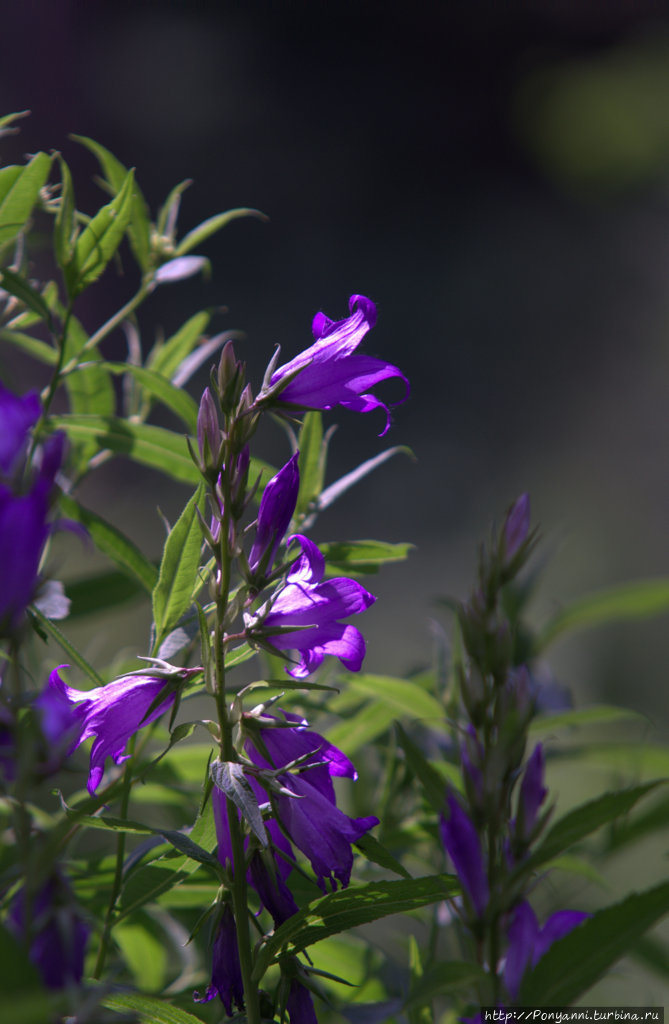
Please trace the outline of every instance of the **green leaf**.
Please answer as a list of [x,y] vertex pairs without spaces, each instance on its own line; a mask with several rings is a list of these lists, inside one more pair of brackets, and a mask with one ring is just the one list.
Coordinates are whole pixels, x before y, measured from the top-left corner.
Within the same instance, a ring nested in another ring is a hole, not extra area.
[[633,893],[621,902],[597,912],[552,946],[523,980],[519,1001],[522,1005],[551,1006],[568,1006],[583,994],[661,918],[669,911],[669,883],[665,882],[654,888],[641,893]]
[[61,189],[60,204],[56,216],[54,226],[54,252],[59,266],[64,269],[73,257],[76,237],[75,201],[73,183],[70,170],[66,162],[58,155],[61,172]]
[[409,543],[391,543],[369,540],[319,543],[319,547],[324,555],[328,568],[341,571],[349,575],[378,573],[380,567],[386,563],[406,560],[414,545]]
[[85,508],[68,495],[62,494],[58,502],[64,515],[80,523],[85,527],[99,551],[105,554],[129,576],[140,584],[148,593],[152,593],[158,578],[157,569],[124,534],[97,514]]
[[39,195],[40,189],[44,186],[49,174],[52,158],[42,152],[38,152],[24,168],[7,167],[0,171],[0,247],[13,241],[25,226]]
[[239,809],[263,847],[268,847],[268,840],[261,813],[257,799],[249,782],[244,775],[243,766],[237,762],[222,762],[218,760],[213,760],[209,767],[210,776],[217,788],[223,792]]
[[0,924],[0,962],[2,963],[3,995],[5,999],[11,998],[13,994],[19,992],[23,989],[42,989],[37,970],[29,960],[27,950],[4,926]]
[[[58,357],[56,350],[46,343],[23,332],[16,331],[5,328],[0,328],[0,340],[5,341],[18,347],[31,356],[48,365],[52,366],[56,364]],[[0,272],[0,284],[2,284],[1,277]]]
[[[130,217],[127,228],[130,244],[140,269],[145,272],[151,267],[149,208],[138,186],[135,182],[132,196]],[[105,147],[89,138],[73,134],[71,138],[85,146],[98,160],[105,178],[113,193],[118,193],[121,189],[128,173],[124,165]]]
[[572,631],[622,621],[648,618],[669,612],[669,578],[656,578],[620,585],[585,596],[568,605],[550,620],[540,633],[535,642],[535,653],[541,652],[561,634],[568,630]]
[[12,134],[17,132],[21,129],[15,128],[10,128],[14,121],[24,118],[30,115],[31,111],[27,110],[15,112],[0,117],[0,129],[4,130],[6,134]]
[[137,380],[144,390],[153,397],[157,399],[178,416],[186,426],[190,434],[195,434],[197,429],[198,406],[192,397],[185,391],[174,386],[162,375],[146,368],[126,363],[108,363],[104,365],[111,372],[117,375],[128,373]]
[[378,675],[365,674],[357,675],[346,677],[346,690],[371,698],[389,708],[394,708],[395,713],[412,719],[427,719],[433,728],[439,728],[445,720],[445,711],[442,704],[423,688],[410,680]]
[[99,277],[118,248],[127,227],[131,215],[134,184],[134,173],[131,169],[126,176],[122,186],[112,201],[101,208],[88,224],[77,239],[71,261],[65,269],[65,279],[68,292],[74,298]]
[[138,463],[157,469],[180,482],[196,484],[200,482],[201,477],[190,456],[183,435],[155,426],[134,423],[115,417],[108,417],[72,415],[52,417],[50,421],[55,427],[62,429],[75,441],[83,441],[94,438],[99,450],[109,449],[118,454],[126,455]]
[[188,356],[202,337],[208,326],[211,319],[211,313],[207,311],[202,311],[189,318],[178,331],[163,343],[157,343],[149,354],[146,365],[149,369],[162,376],[171,380],[184,359]]
[[474,985],[484,984],[489,977],[483,969],[477,964],[458,961],[447,961],[427,971],[414,981],[404,1007],[406,1012],[411,1012],[423,1006],[429,1005],[434,998],[443,994],[457,991],[468,990]]
[[619,721],[633,719],[644,720],[644,716],[631,709],[605,705],[599,705],[591,707],[569,710],[564,712],[548,713],[537,717],[530,723],[530,732],[534,734],[538,733],[551,732],[559,728],[570,728],[597,725],[606,725]]
[[629,812],[639,799],[656,787],[663,784],[663,779],[600,796],[579,806],[566,814],[552,826],[540,845],[522,865],[523,871],[530,871],[550,860],[602,826]]
[[33,288],[29,282],[11,270],[5,268],[0,271],[0,284],[3,289],[17,297],[24,305],[30,309],[42,320],[51,326],[52,318],[50,310],[41,294]]
[[404,867],[371,833],[367,833],[354,843],[355,847],[370,861],[384,868],[393,872],[401,877],[408,879],[412,877]]
[[71,663],[75,664],[98,686],[105,686],[104,681],[78,650],[58,628],[55,623],[48,619],[32,605],[27,611],[33,622],[34,627],[38,633],[50,635],[67,655]]
[[259,982],[269,966],[283,950],[293,956],[324,938],[379,919],[392,914],[406,913],[447,898],[459,889],[454,877],[443,874],[407,880],[374,882],[361,886],[352,886],[316,899],[286,921],[261,945],[254,970],[254,978]]
[[97,352],[89,352],[86,364],[81,364],[65,377],[64,383],[68,394],[71,412],[76,415],[85,415],[112,416],[115,410],[116,401],[113,387],[106,363]]
[[164,547],[157,584],[153,592],[153,612],[156,634],[156,647],[160,646],[162,639],[176,624],[192,603],[193,593],[197,580],[202,544],[202,534],[197,513],[204,510],[205,487],[201,483],[170,532]]
[[110,571],[86,578],[71,581],[66,584],[66,592],[71,604],[68,619],[72,620],[112,608],[145,593],[144,589],[137,581],[122,573],[115,571]]
[[390,726],[396,717],[395,709],[376,702],[366,705],[352,717],[339,723],[328,730],[328,740],[343,751],[349,758],[357,751],[383,734]]
[[156,934],[158,930],[153,922],[144,915],[130,922],[126,921],[116,925],[113,932],[114,940],[121,952],[124,960],[132,975],[136,985],[145,990],[157,992],[164,987],[167,975],[168,965],[167,949],[164,935]]
[[405,731],[400,723],[396,723],[399,744],[404,751],[408,766],[421,783],[425,797],[436,813],[440,814],[444,812],[446,800],[446,785],[444,779],[432,764],[427,760],[418,746]]
[[141,1024],[203,1024],[202,1020],[194,1015],[160,999],[134,993],[116,993],[104,995],[100,1001],[103,1007],[119,1014],[134,1014]]
[[294,515],[298,520],[305,516],[319,495],[322,489],[325,470],[326,448],[323,443],[322,414],[318,411],[310,411],[305,414],[298,438],[299,462],[299,491]]
[[234,220],[242,217],[251,216],[266,221],[267,217],[259,211],[251,208],[237,208],[212,216],[203,222],[185,236],[175,249],[175,256],[180,256],[189,252],[212,235],[226,226]]

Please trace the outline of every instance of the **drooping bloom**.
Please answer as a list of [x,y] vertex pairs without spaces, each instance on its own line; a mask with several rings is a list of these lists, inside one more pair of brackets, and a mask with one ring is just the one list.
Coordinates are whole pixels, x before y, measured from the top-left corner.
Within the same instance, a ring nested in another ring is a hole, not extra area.
[[447,852],[453,863],[464,892],[479,918],[483,916],[488,902],[489,888],[479,836],[472,822],[453,793],[449,793],[447,799],[447,813],[441,816],[440,825],[442,840]]
[[[128,740],[142,727],[152,722],[173,706],[176,694],[175,688],[169,686],[164,677],[145,675],[129,675],[118,678],[105,686],[86,691],[80,691],[69,686],[59,677],[57,668],[50,675],[49,686],[73,705],[81,730],[71,748],[70,753],[89,738],[95,737],[91,750],[88,789],[92,796],[102,780],[106,758],[111,757],[117,766],[130,757],[125,752]],[[164,690],[165,696],[150,710]]]
[[286,1008],[288,1012],[290,1024],[318,1024],[311,994],[307,988],[296,978],[292,978],[290,984],[290,988],[286,1004]]
[[207,1002],[219,995],[228,1016],[233,1016],[233,1004],[242,1010],[245,1003],[234,916],[226,903],[218,923],[212,951],[212,980],[202,997],[198,992],[194,992],[194,1001],[201,1003]]
[[589,916],[587,913],[569,910],[559,911],[553,914],[540,929],[533,907],[526,901],[522,901],[515,909],[508,931],[508,946],[504,971],[504,982],[512,998],[516,999],[526,970],[535,966],[553,944],[567,934]]
[[[34,895],[31,901],[31,943],[29,953],[30,960],[38,970],[45,985],[53,990],[81,983],[86,945],[90,931],[76,907],[70,886],[60,873],[54,873]],[[22,887],[12,900],[7,921],[10,929],[19,941],[23,941],[25,934],[25,891]]]
[[278,547],[288,528],[295,509],[299,488],[298,451],[291,458],[265,486],[260,504],[254,541],[249,557],[249,565],[252,571],[258,570],[267,571],[272,566]]
[[365,654],[365,640],[357,627],[338,620],[363,611],[375,601],[375,597],[354,580],[342,577],[324,580],[325,564],[323,556],[317,546],[304,536],[296,534],[289,538],[289,544],[295,541],[300,544],[302,551],[287,574],[285,586],[256,613],[246,617],[246,624],[250,634],[259,636],[277,650],[296,650],[300,661],[288,673],[295,678],[304,678],[318,668],[326,655],[336,656],[350,671],[359,671]]
[[406,385],[405,399],[408,392],[408,381],[402,372],[393,365],[372,357],[355,353],[363,338],[376,322],[376,305],[369,299],[360,295],[352,295],[349,301],[350,316],[336,323],[321,312],[314,317],[312,328],[314,344],[287,363],[276,369],[270,379],[269,388],[274,389],[288,378],[286,385],[276,392],[276,398],[280,403],[307,409],[331,409],[337,404],[360,413],[380,408],[386,411],[386,424],[382,434],[386,433],[390,424],[389,407],[369,391],[378,383],[389,378],[401,378]]

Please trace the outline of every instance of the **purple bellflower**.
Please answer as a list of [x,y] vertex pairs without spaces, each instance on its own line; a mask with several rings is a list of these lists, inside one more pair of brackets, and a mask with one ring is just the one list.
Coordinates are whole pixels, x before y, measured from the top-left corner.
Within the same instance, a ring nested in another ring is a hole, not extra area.
[[523,977],[528,968],[533,968],[555,942],[567,934],[590,915],[582,912],[567,910],[555,912],[540,929],[533,907],[526,901],[522,901],[515,909],[508,931],[508,946],[504,971],[504,982],[513,1000],[517,998]]
[[[70,886],[60,874],[54,874],[34,895],[31,903],[32,921],[29,958],[38,970],[45,985],[51,989],[60,989],[79,984],[83,974],[85,950],[90,930],[81,917],[73,901],[73,896]],[[22,887],[12,900],[8,917],[8,926],[20,942],[24,937],[24,927],[25,891]]]
[[[336,323],[322,313],[315,315],[312,326],[314,344],[287,363],[276,369],[270,378],[269,389],[277,389],[276,398],[281,403],[302,408],[331,409],[338,404],[357,412],[367,412],[380,407],[386,411],[386,425],[381,434],[386,434],[390,424],[389,408],[369,391],[372,387],[383,380],[399,377],[405,382],[407,396],[409,387],[407,379],[397,367],[376,358],[355,353],[363,338],[376,322],[376,305],[369,299],[360,295],[352,295],[349,301],[350,316]],[[288,381],[283,388],[277,388],[287,377]]]
[[488,902],[489,894],[488,883],[479,836],[472,822],[452,792],[447,796],[447,814],[441,816],[440,825],[442,840],[446,850],[454,865],[464,892],[479,918],[483,916]]
[[50,675],[49,686],[73,705],[81,730],[70,749],[70,753],[90,737],[95,737],[91,750],[88,783],[88,791],[92,796],[102,780],[106,758],[111,757],[117,766],[129,757],[125,751],[128,740],[142,727],[153,721],[173,706],[176,694],[174,689],[167,690],[164,698],[150,712],[149,710],[166,686],[166,678],[147,675],[129,675],[118,678],[105,686],[87,691],[79,691],[65,684],[55,669]]
[[540,808],[547,795],[548,791],[544,784],[544,762],[542,745],[538,743],[526,763],[519,791],[516,830],[519,838],[524,842],[528,842],[535,826]]
[[298,451],[290,459],[265,486],[260,504],[254,541],[249,557],[249,566],[252,571],[269,571],[274,561],[278,547],[287,530],[294,512],[297,500],[299,487]]
[[[363,636],[356,627],[338,620],[363,611],[375,601],[375,597],[353,579],[339,577],[323,581],[325,569],[324,557],[316,545],[304,536],[297,534],[289,538],[289,544],[295,541],[301,545],[302,553],[293,563],[286,577],[286,584],[254,615],[246,615],[246,625],[251,632],[256,633],[278,651],[293,650],[298,651],[299,663],[287,673],[295,678],[304,678],[317,669],[326,655],[336,656],[349,671],[360,671],[366,648]],[[270,632],[278,627],[282,632]]]
[[307,988],[296,978],[292,978],[290,983],[290,987],[288,997],[286,1003],[286,1008],[288,1012],[290,1024],[318,1024],[311,994]]
[[234,916],[229,907],[225,905],[218,923],[212,951],[212,980],[203,997],[196,991],[193,997],[195,1001],[201,1003],[208,1002],[218,995],[222,1002],[229,1017],[233,1015],[233,1004],[242,1010],[244,1005],[244,995]]
[[0,473],[5,477],[9,477],[13,472],[22,455],[24,455],[29,432],[39,418],[40,412],[39,396],[35,390],[21,397],[15,395],[0,383]]

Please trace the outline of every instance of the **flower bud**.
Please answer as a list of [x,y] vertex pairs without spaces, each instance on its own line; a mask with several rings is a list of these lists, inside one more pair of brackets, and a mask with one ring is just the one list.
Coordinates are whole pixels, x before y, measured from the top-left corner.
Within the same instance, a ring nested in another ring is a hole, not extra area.
[[202,467],[211,472],[218,473],[218,460],[221,444],[221,436],[217,409],[211,391],[207,386],[203,393],[198,411],[197,426],[198,445],[202,462]]
[[232,341],[228,340],[222,350],[218,368],[218,386],[222,410],[227,414],[233,411],[237,405],[244,388],[245,370],[245,364],[237,360]]

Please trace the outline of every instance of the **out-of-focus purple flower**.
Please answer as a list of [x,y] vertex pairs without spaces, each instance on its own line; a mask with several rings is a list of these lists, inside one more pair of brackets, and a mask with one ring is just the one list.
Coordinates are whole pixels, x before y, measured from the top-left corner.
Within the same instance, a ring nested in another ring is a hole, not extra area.
[[265,486],[260,504],[254,541],[249,557],[249,567],[254,572],[260,569],[264,572],[269,570],[273,563],[277,549],[287,530],[294,512],[299,488],[298,451],[290,459]]
[[376,358],[354,353],[363,338],[376,322],[376,306],[370,299],[360,295],[352,295],[349,301],[350,316],[335,323],[321,312],[314,317],[312,328],[315,343],[289,362],[276,369],[270,379],[269,388],[274,389],[284,380],[294,375],[276,395],[279,402],[302,408],[329,409],[339,405],[361,413],[382,407],[386,413],[386,425],[381,434],[386,434],[390,424],[389,408],[371,393],[370,389],[383,380],[400,377],[406,384],[405,400],[409,387],[407,379],[397,367]]
[[318,1024],[311,994],[307,988],[296,978],[292,978],[290,984],[289,994],[286,1003],[286,1008],[288,1012],[290,1024]]
[[[174,689],[167,688],[165,678],[148,675],[129,675],[118,678],[105,686],[86,691],[80,691],[66,685],[55,669],[50,675],[49,686],[74,706],[74,710],[81,727],[81,732],[70,748],[70,753],[90,737],[95,737],[91,750],[88,789],[92,795],[100,784],[104,771],[105,762],[108,756],[118,765],[127,759],[125,752],[127,742],[140,728],[150,723],[172,707],[176,694]],[[164,689],[165,697],[149,712],[150,708]]]
[[209,261],[204,257],[193,255],[188,255],[177,257],[161,265],[156,271],[154,277],[155,284],[176,282],[187,278],[196,274],[207,265]]
[[478,917],[482,917],[487,906],[489,895],[488,881],[482,854],[480,838],[472,822],[452,792],[447,796],[447,812],[441,816],[440,825],[442,840],[446,850],[453,863],[465,894],[473,906]]
[[567,934],[590,915],[582,912],[567,910],[555,912],[540,929],[535,913],[527,901],[523,901],[515,909],[508,931],[508,946],[504,971],[504,983],[512,998],[517,998],[523,976],[528,968],[533,968],[555,942]]
[[[287,672],[294,678],[304,678],[317,669],[326,655],[336,656],[349,671],[359,671],[365,654],[365,640],[357,628],[340,620],[363,611],[375,601],[375,597],[354,580],[340,577],[323,581],[325,565],[323,556],[315,544],[302,535],[293,535],[289,540],[289,544],[296,540],[303,550],[287,574],[285,586],[255,614],[246,618],[247,628],[258,635],[278,651],[295,650],[299,655],[299,664]],[[278,627],[282,632],[271,632]]]
[[[31,903],[31,943],[29,953],[30,960],[38,970],[45,985],[52,989],[60,989],[80,983],[82,977],[86,943],[89,935],[89,929],[76,908],[70,886],[60,874],[54,874],[33,896]],[[19,941],[25,941],[25,888],[17,892],[12,901],[8,917],[8,925]]]
[[542,745],[538,742],[526,764],[519,792],[516,825],[517,835],[522,842],[527,842],[535,826],[539,810],[548,792],[544,784],[544,762]]
[[503,530],[505,562],[510,562],[528,537],[530,522],[530,496],[525,492],[517,499],[508,512]]
[[0,471],[6,477],[10,476],[20,458],[25,452],[29,432],[40,417],[40,401],[36,391],[32,391],[21,397],[14,394],[0,383]]
[[203,997],[196,991],[193,997],[196,1002],[203,1003],[219,996],[229,1017],[233,1015],[235,1004],[240,1011],[244,1005],[244,995],[234,916],[226,904],[221,914],[213,944],[212,957],[212,980]]

